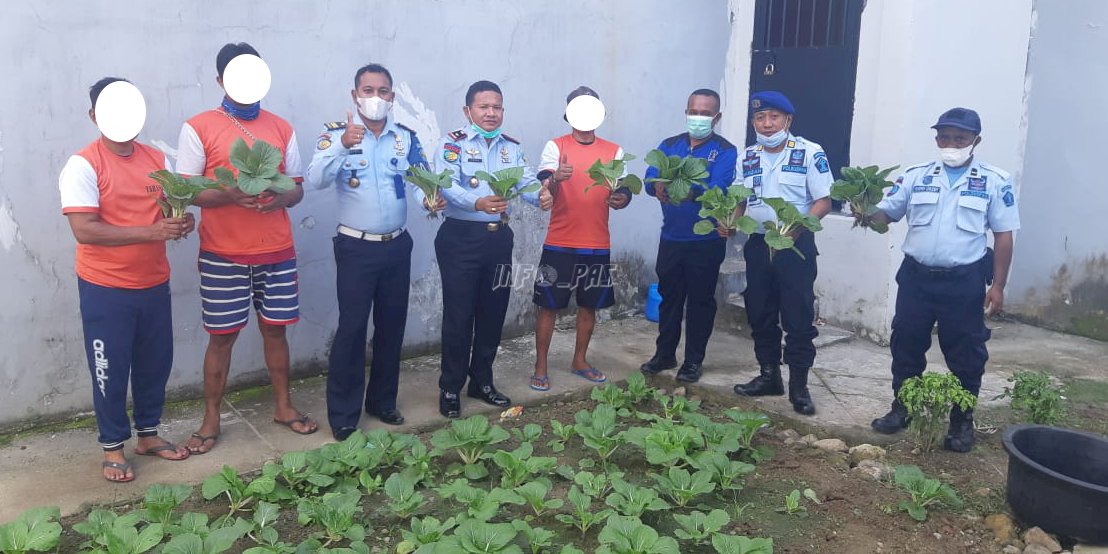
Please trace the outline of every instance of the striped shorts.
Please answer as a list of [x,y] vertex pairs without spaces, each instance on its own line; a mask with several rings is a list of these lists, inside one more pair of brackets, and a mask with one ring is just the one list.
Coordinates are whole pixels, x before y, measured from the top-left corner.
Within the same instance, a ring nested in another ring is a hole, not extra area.
[[212,334],[229,334],[242,329],[248,323],[251,304],[257,310],[260,320],[270,325],[291,325],[299,319],[298,282],[295,258],[272,264],[247,265],[233,262],[210,252],[200,251],[198,263],[201,283],[202,319],[205,329]]

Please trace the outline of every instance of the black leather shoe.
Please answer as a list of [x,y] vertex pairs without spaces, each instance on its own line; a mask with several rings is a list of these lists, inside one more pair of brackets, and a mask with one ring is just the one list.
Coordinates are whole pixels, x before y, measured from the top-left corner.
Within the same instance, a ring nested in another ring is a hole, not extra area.
[[767,364],[761,366],[759,375],[747,383],[735,385],[734,390],[735,393],[742,396],[779,396],[784,394],[784,388],[781,373],[780,366],[776,364]]
[[795,412],[804,415],[814,415],[816,410],[807,387],[807,380],[809,369],[805,368],[795,368],[790,366],[789,389],[789,399]]
[[702,364],[685,362],[681,366],[676,375],[676,380],[680,382],[693,383],[697,382],[701,377],[703,372],[702,368]]
[[440,391],[439,408],[440,413],[446,418],[455,419],[460,417],[460,400],[458,394],[444,391]]
[[906,428],[909,423],[908,413],[906,407],[898,400],[894,400],[888,413],[880,418],[874,419],[871,423],[872,429],[883,434],[894,434]]
[[488,404],[498,407],[508,407],[511,403],[511,399],[498,391],[491,385],[485,385],[477,389],[471,387],[468,392],[469,397],[480,399]]
[[347,439],[352,433],[358,429],[355,427],[341,427],[336,429],[332,429],[332,434],[336,441],[341,442]]
[[678,364],[676,358],[663,358],[656,355],[640,366],[640,371],[645,374],[653,375],[665,370],[676,368]]
[[943,446],[946,450],[959,453],[967,453],[971,451],[975,444],[975,429],[972,410],[963,412],[960,408],[954,407],[951,412],[950,421],[950,426],[946,435]]
[[368,414],[376,417],[381,421],[389,425],[401,425],[406,421],[400,412],[394,408],[377,412],[371,412],[367,411]]

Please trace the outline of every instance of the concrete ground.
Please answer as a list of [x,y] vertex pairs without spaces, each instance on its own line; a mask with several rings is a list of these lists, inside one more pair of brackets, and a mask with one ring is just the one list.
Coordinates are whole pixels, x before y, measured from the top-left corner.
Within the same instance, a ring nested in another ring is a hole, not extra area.
[[[100,477],[100,460],[93,429],[21,435],[0,450],[0,522],[8,521],[31,506],[58,505],[64,514],[75,513],[87,504],[113,504],[141,497],[148,485],[159,482],[197,484],[225,464],[244,472],[255,469],[284,452],[314,448],[332,440],[325,422],[325,380],[321,377],[296,382],[293,394],[299,408],[312,414],[322,426],[315,435],[299,436],[272,422],[268,392],[265,388],[224,404],[222,436],[213,452],[177,463],[133,455],[137,480],[129,484],[111,484]],[[872,418],[885,412],[891,398],[888,349],[862,340],[852,340],[848,332],[822,326],[818,354],[810,388],[819,412],[812,419],[795,415],[784,397],[756,399],[757,408],[795,419],[800,423],[870,435],[875,442],[881,438],[867,429]],[[1002,389],[1007,376],[1017,369],[1050,369],[1058,375],[1108,381],[1108,344],[1009,322],[992,322],[991,360],[981,397],[987,406]],[[504,342],[496,364],[497,387],[517,403],[532,404],[592,385],[565,370],[572,356],[573,333],[560,325],[551,350],[551,392],[543,393],[530,390],[527,383],[533,366],[534,346],[531,335]],[[638,316],[598,324],[589,359],[613,380],[623,379],[653,354],[656,326]],[[711,338],[702,381],[697,385],[728,395],[733,384],[750,379],[756,372],[751,340],[741,329],[720,327]],[[401,431],[442,423],[437,410],[438,356],[427,356],[403,361],[399,406],[408,421]],[[161,435],[182,442],[199,427],[199,407],[167,412]],[[496,410],[463,396],[463,416]],[[652,379],[654,386],[671,387],[673,370]],[[932,369],[944,367],[936,344],[931,353]],[[383,427],[379,421],[365,417],[363,427]]]

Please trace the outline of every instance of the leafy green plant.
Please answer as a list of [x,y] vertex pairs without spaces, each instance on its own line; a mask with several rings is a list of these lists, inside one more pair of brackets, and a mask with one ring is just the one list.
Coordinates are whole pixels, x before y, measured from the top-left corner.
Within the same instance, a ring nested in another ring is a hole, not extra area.
[[557,420],[551,420],[551,429],[556,438],[548,442],[547,445],[555,453],[561,452],[565,449],[565,445],[576,433],[575,429],[573,424],[563,424]]
[[592,508],[593,497],[583,493],[577,485],[572,485],[567,495],[573,510],[571,514],[556,514],[555,518],[560,522],[578,529],[584,535],[593,526],[603,522],[614,513],[611,509],[604,509],[594,512]]
[[510,522],[513,527],[518,533],[522,534],[529,546],[532,554],[538,554],[553,545],[552,540],[556,535],[554,532],[541,527],[532,527],[527,521],[516,519]]
[[835,181],[831,186],[830,195],[832,199],[849,203],[852,212],[862,217],[854,223],[855,227],[860,226],[867,227],[879,233],[887,233],[889,224],[872,221],[870,217],[878,211],[877,204],[883,199],[886,189],[893,186],[893,182],[887,180],[888,176],[899,167],[895,166],[882,170],[877,165],[867,167],[842,167],[842,173],[843,179]]
[[730,517],[725,511],[718,509],[713,509],[707,515],[697,510],[688,515],[674,514],[675,519],[682,528],[676,529],[674,533],[678,539],[693,541],[697,543],[705,543],[713,536],[721,531],[730,521]]
[[671,537],[660,537],[655,529],[645,524],[637,517],[616,515],[609,518],[598,536],[601,546],[596,550],[596,554],[680,554],[679,544]]
[[771,258],[775,252],[790,249],[803,259],[806,257],[795,247],[795,241],[792,234],[805,229],[812,232],[816,232],[822,230],[822,225],[818,217],[801,214],[795,205],[781,198],[763,198],[763,202],[775,210],[776,216],[776,222],[768,221],[762,223],[766,230],[765,241],[770,249]]
[[[298,505],[298,521],[301,526],[315,523],[323,527],[325,541],[323,546],[327,547],[341,540],[346,539],[352,542],[362,542],[365,538],[365,530],[363,526],[355,523],[354,516],[363,510],[360,505],[361,495],[356,490],[342,493],[326,493],[322,497],[302,499]],[[405,517],[412,512],[407,512],[400,517]]]
[[951,407],[957,406],[963,410],[970,410],[976,405],[976,398],[962,387],[957,377],[949,373],[926,372],[922,375],[905,380],[899,390],[897,396],[907,409],[910,418],[909,429],[922,451],[930,451],[942,439]]
[[496,515],[503,504],[524,504],[525,500],[515,492],[497,487],[489,491],[474,487],[463,479],[456,479],[450,483],[437,488],[436,492],[444,499],[452,499],[466,511],[457,516],[460,522],[472,519],[483,521],[487,521]]
[[691,413],[683,415],[683,422],[699,430],[704,437],[705,449],[726,453],[734,452],[742,449],[743,447],[739,440],[744,428],[733,422],[715,422],[705,415],[697,413]]
[[[235,524],[210,530],[206,526],[198,527],[191,532],[174,535],[162,549],[162,554],[220,554],[232,548],[238,540],[244,536],[252,529],[253,525],[241,518],[236,518]],[[154,544],[161,541],[160,536]]]
[[521,443],[528,442],[533,442],[541,437],[543,430],[541,425],[533,423],[528,423],[521,428],[515,427],[511,428],[510,431],[513,437]]
[[607,163],[603,163],[598,159],[588,169],[588,176],[594,181],[585,188],[586,193],[592,188],[598,186],[606,188],[613,192],[622,187],[626,188],[633,194],[639,194],[643,187],[643,182],[638,176],[629,173],[624,176],[626,169],[626,163],[635,159],[635,156],[625,153],[622,159],[614,159]]
[[693,466],[698,469],[710,472],[714,484],[722,491],[740,491],[744,486],[744,478],[755,470],[755,465],[729,459],[725,453],[718,451],[706,451],[698,454],[693,461]]
[[700,404],[700,400],[690,400],[686,397],[655,394],[654,397],[662,409],[662,416],[650,413],[637,412],[636,417],[647,420],[658,421],[664,420],[671,422],[680,420],[687,414],[696,412],[699,408]]
[[251,522],[253,527],[245,534],[259,546],[246,551],[254,550],[253,554],[281,554],[295,552],[294,548],[287,544],[280,541],[278,532],[273,526],[279,517],[280,509],[279,505],[263,501],[261,500],[255,508]]
[[403,539],[396,547],[397,554],[433,554],[436,544],[451,530],[456,526],[455,518],[451,517],[442,522],[435,518],[429,516],[425,518],[413,518],[410,523],[410,531],[402,529],[401,532]]
[[655,388],[647,386],[645,376],[641,373],[633,373],[627,377],[626,381],[627,391],[632,404],[637,404],[647,399],[652,398],[656,392]]
[[581,487],[582,492],[591,497],[598,498],[605,496],[612,488],[614,481],[622,478],[624,473],[616,471],[597,473],[597,474],[587,471],[579,471],[573,477],[573,482]]
[[156,200],[165,217],[179,218],[184,217],[188,206],[192,205],[196,197],[203,191],[216,188],[221,188],[221,185],[202,176],[186,176],[163,169],[149,174],[162,188],[162,196]]
[[256,478],[248,484],[244,482],[232,467],[224,465],[220,472],[210,476],[203,481],[202,488],[203,499],[210,500],[222,495],[227,497],[229,505],[229,511],[225,518],[233,517],[237,512],[246,510],[249,504],[261,496],[273,492],[276,486],[275,477],[263,475]]
[[1055,384],[1051,376],[1044,371],[1018,371],[1006,380],[1013,386],[1005,386],[1003,393],[993,399],[1011,398],[1010,407],[1019,414],[1022,420],[1037,424],[1054,425],[1062,421],[1067,413],[1067,401],[1065,388]]
[[554,470],[557,465],[557,458],[533,456],[533,445],[529,442],[524,442],[516,449],[510,452],[499,450],[493,454],[492,460],[501,470],[501,486],[507,488],[515,488],[534,475],[549,473]]
[[162,541],[165,533],[163,524],[151,523],[139,530],[139,525],[142,521],[142,513],[134,512],[119,516],[108,510],[93,510],[85,521],[74,525],[73,530],[90,538],[80,546],[86,551],[98,554],[141,554],[152,549]]
[[170,524],[173,520],[173,512],[177,507],[191,496],[193,488],[187,485],[174,485],[154,484],[147,488],[144,501],[143,518],[150,523]]
[[790,515],[807,516],[807,508],[801,504],[801,491],[795,489],[785,496],[785,505],[782,507],[776,508],[776,511]]
[[647,511],[655,511],[669,509],[670,505],[660,498],[658,494],[654,489],[636,486],[621,479],[612,481],[613,492],[606,497],[605,503],[613,508],[621,515],[639,517]]
[[60,518],[60,510],[56,507],[42,507],[26,511],[13,521],[0,526],[0,553],[7,554],[21,554],[29,552],[46,552],[54,550],[57,546],[62,532],[62,526],[54,520]]
[[666,474],[650,474],[658,486],[677,506],[685,507],[694,497],[712,492],[716,487],[712,482],[712,475],[709,471],[701,470],[691,473],[684,468],[670,467]]
[[623,432],[627,442],[634,444],[644,450],[648,463],[655,465],[673,465],[684,466],[689,462],[692,454],[705,448],[705,441],[702,433],[697,427],[686,425],[677,425],[664,419],[650,427],[635,427]]
[[440,451],[452,450],[457,453],[467,468],[467,476],[471,478],[480,478],[487,475],[487,470],[480,461],[488,456],[490,447],[509,438],[509,433],[499,426],[490,425],[486,417],[478,414],[465,419],[453,421],[449,427],[437,430],[431,437],[431,444]]
[[459,525],[453,535],[444,537],[435,552],[443,552],[473,554],[522,554],[522,550],[516,545],[512,543],[518,533],[511,523],[489,523],[477,520],[467,520]]
[[561,508],[564,504],[563,500],[554,498],[550,499],[546,498],[552,489],[552,484],[548,478],[538,478],[529,481],[515,488],[514,492],[522,498],[533,511],[536,517],[541,516],[549,510],[556,510]]
[[624,441],[623,433],[616,430],[616,410],[608,404],[599,404],[593,411],[581,410],[576,413],[574,429],[581,438],[586,446],[596,451],[601,460],[607,460]]
[[894,482],[911,496],[910,500],[902,500],[897,507],[905,511],[916,521],[925,521],[928,515],[927,506],[940,505],[952,508],[961,508],[963,504],[953,489],[949,486],[936,479],[928,479],[918,466],[898,466],[895,471]]
[[[427,448],[422,442],[416,442],[404,456],[402,462],[404,468],[402,473],[417,483],[428,481],[437,473],[436,462],[438,456]],[[370,487],[363,480],[363,484],[371,494]],[[380,487],[380,477],[378,474],[376,484]]]
[[665,155],[662,151],[656,149],[649,152],[645,158],[646,163],[657,170],[658,176],[646,179],[646,183],[660,183],[665,188],[671,204],[678,205],[689,197],[693,186],[705,187],[705,180],[709,178],[706,160],[691,156],[681,157]]
[[[523,166],[502,169],[491,174],[484,171],[476,171],[475,176],[479,179],[487,182],[494,194],[506,201],[510,201],[522,195],[539,190],[541,186],[538,181],[522,187],[516,187],[526,171]],[[506,213],[501,213],[501,221],[506,223],[510,220]]]
[[738,437],[740,445],[743,449],[751,449],[754,437],[760,429],[769,425],[769,417],[762,413],[752,412],[747,412],[734,409],[728,409],[723,414],[729,418],[740,426],[741,430]]
[[624,410],[633,403],[630,394],[625,390],[610,382],[601,387],[595,387],[591,389],[590,398],[600,403],[607,404],[613,407],[618,413]]
[[702,204],[698,214],[702,219],[694,224],[693,231],[699,235],[708,235],[717,231],[717,224],[706,218],[711,218],[728,230],[732,236],[738,231],[748,235],[755,233],[758,228],[758,222],[746,215],[737,216],[736,211],[738,207],[747,201],[752,194],[751,189],[739,184],[735,184],[725,188],[710,187],[696,200]]
[[433,219],[438,217],[435,205],[439,198],[440,190],[452,187],[453,170],[445,169],[441,172],[436,173],[421,166],[411,166],[404,179],[422,191],[425,196],[429,212],[426,218]]
[[279,167],[283,159],[281,151],[272,145],[262,140],[255,140],[252,146],[248,146],[243,139],[239,137],[232,145],[229,158],[231,163],[238,171],[237,177],[227,168],[219,167],[214,170],[215,177],[221,186],[235,186],[246,195],[255,196],[267,191],[280,192],[295,189],[295,183],[289,176],[279,173]]
[[[393,433],[383,429],[376,429],[365,433],[364,448],[370,452],[370,465],[365,467],[373,468],[379,466],[392,467],[407,466],[405,460],[421,442],[419,438],[414,435]],[[439,453],[431,453],[433,457]]]
[[389,509],[399,517],[403,519],[409,517],[421,508],[425,501],[423,494],[415,490],[415,481],[401,473],[393,473],[384,483],[384,491],[389,500],[388,505]]
[[717,534],[712,537],[712,546],[718,554],[773,554],[773,542],[771,538],[751,538],[744,536]]

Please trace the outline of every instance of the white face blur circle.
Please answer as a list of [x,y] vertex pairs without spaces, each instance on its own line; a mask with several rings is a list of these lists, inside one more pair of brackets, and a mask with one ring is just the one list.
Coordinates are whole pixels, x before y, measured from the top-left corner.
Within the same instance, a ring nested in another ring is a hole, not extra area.
[[271,85],[271,72],[267,65],[260,57],[250,54],[242,54],[232,59],[224,69],[223,78],[223,87],[228,96],[234,101],[240,104],[253,104],[261,100],[267,93]]
[[103,89],[98,97],[94,107],[95,118],[97,126],[103,135],[111,141],[120,142],[127,142],[137,137],[144,125],[146,117],[146,106],[143,96],[136,86],[128,82],[122,81],[117,81],[109,84]]
[[605,116],[605,108],[602,102],[597,98],[587,95],[583,95],[577,97],[570,101],[566,108],[565,115],[567,120],[573,128],[582,131],[592,131],[596,129],[603,123]]

